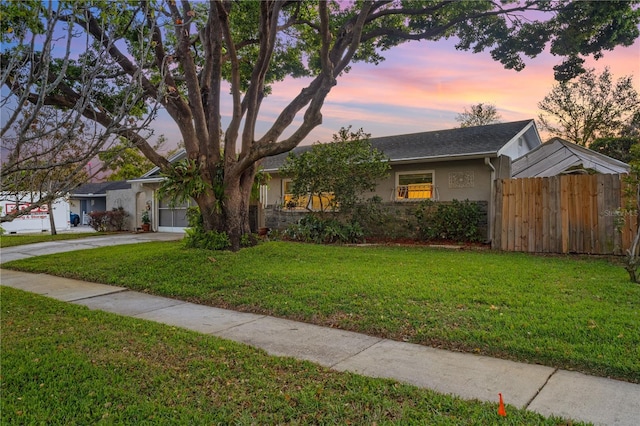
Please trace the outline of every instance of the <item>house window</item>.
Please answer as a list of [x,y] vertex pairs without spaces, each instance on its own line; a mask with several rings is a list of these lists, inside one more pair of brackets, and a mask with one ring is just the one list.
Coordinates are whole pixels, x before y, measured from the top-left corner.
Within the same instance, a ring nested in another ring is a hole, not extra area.
[[283,207],[292,210],[305,210],[309,202],[309,196],[301,197],[294,197],[291,190],[292,186],[292,180],[283,180]]
[[433,197],[433,193],[434,171],[415,171],[413,172],[406,172],[396,173],[396,185],[395,196],[396,200],[414,200],[429,199]]
[[304,210],[309,209],[316,211],[327,210],[334,200],[334,197],[332,193],[326,194],[324,193],[319,196],[315,194],[312,198],[308,195],[300,197],[294,197],[291,190],[292,182],[291,180],[283,180],[283,207],[292,210]]

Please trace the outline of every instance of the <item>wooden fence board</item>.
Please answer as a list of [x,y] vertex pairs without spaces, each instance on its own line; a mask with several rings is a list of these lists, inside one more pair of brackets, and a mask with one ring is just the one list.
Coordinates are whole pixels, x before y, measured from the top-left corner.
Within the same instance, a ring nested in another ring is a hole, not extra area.
[[[495,199],[495,213],[492,243],[492,247],[509,251],[519,251],[561,253],[620,254],[629,247],[638,218],[637,213],[626,211],[623,179],[624,175],[564,175],[544,178],[504,179],[496,182]],[[625,224],[620,228],[616,228],[616,214],[619,210],[625,213]]]

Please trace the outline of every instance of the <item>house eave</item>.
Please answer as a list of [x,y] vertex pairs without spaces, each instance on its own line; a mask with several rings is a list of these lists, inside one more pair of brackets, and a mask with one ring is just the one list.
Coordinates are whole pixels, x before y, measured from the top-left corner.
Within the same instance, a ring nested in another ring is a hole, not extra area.
[[70,198],[106,198],[106,193],[92,194],[72,194],[74,193],[70,194]]
[[483,152],[467,154],[453,155],[445,155],[425,157],[404,158],[400,159],[391,159],[389,164],[425,163],[447,161],[447,162],[451,161],[468,160],[483,159],[488,157],[493,158],[497,157],[498,153],[494,151],[490,151],[488,152]]
[[[481,152],[455,155],[443,155],[424,157],[416,157],[392,159],[387,160],[392,165],[397,165],[413,163],[428,163],[446,161],[474,160],[488,158],[486,157],[494,158],[498,157],[498,153],[495,151],[489,151],[485,152]],[[277,168],[270,168],[268,169],[263,169],[264,172],[271,173],[278,173],[279,169]]]
[[140,178],[127,180],[128,183],[160,183],[164,181],[166,179],[163,177],[156,177],[152,178]]

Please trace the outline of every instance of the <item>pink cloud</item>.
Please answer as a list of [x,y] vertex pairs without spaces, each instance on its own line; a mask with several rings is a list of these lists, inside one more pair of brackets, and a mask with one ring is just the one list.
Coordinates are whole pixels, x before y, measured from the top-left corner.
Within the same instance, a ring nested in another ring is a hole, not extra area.
[[[526,66],[522,72],[506,70],[486,52],[475,54],[455,50],[450,41],[435,43],[409,43],[386,53],[387,59],[378,66],[359,63],[353,65],[351,72],[340,76],[337,84],[327,97],[323,110],[324,122],[308,136],[304,143],[311,143],[318,140],[327,141],[342,126],[352,125],[378,136],[442,129],[458,126],[455,116],[473,103],[488,102],[495,104],[505,121],[536,118],[539,112],[537,105],[556,83],[553,77],[553,67],[561,60],[545,52],[533,59],[525,58]],[[594,67],[600,72],[608,65],[615,79],[632,73],[636,89],[640,91],[640,41],[631,46],[608,52],[599,61],[587,60],[586,67]],[[257,133],[264,132],[287,104],[308,84],[308,80],[288,79],[273,86],[273,93],[264,100]],[[230,112],[230,107],[223,107],[223,114]],[[293,124],[300,123],[301,114]],[[223,121],[228,120],[228,116],[223,116]]]

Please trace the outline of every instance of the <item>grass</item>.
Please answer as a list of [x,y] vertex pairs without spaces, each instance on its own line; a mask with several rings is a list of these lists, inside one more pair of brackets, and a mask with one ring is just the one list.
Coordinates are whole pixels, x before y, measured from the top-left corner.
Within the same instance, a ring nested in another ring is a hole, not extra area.
[[4,235],[0,236],[0,247],[7,248],[21,245],[45,242],[76,239],[104,235],[104,233],[90,232],[85,233],[61,233],[56,235],[44,234]]
[[268,356],[265,352],[218,338],[150,322],[97,311],[1,286],[2,366],[2,424],[187,424],[191,425],[220,424],[427,424],[450,425],[476,424],[547,425],[567,424],[558,418],[545,418],[537,414],[507,406],[508,418],[497,417],[497,404],[467,401],[387,380],[368,378],[349,373],[340,373],[309,363],[286,358]]
[[361,247],[323,246],[277,242],[266,243],[235,253],[185,249],[177,242],[112,247],[39,257],[13,262],[3,266],[35,272],[42,272],[122,286],[198,303],[278,316],[414,343],[545,365],[639,383],[640,376],[640,286],[629,283],[624,269],[605,260],[571,257],[548,257],[484,251],[452,251],[419,247]]

